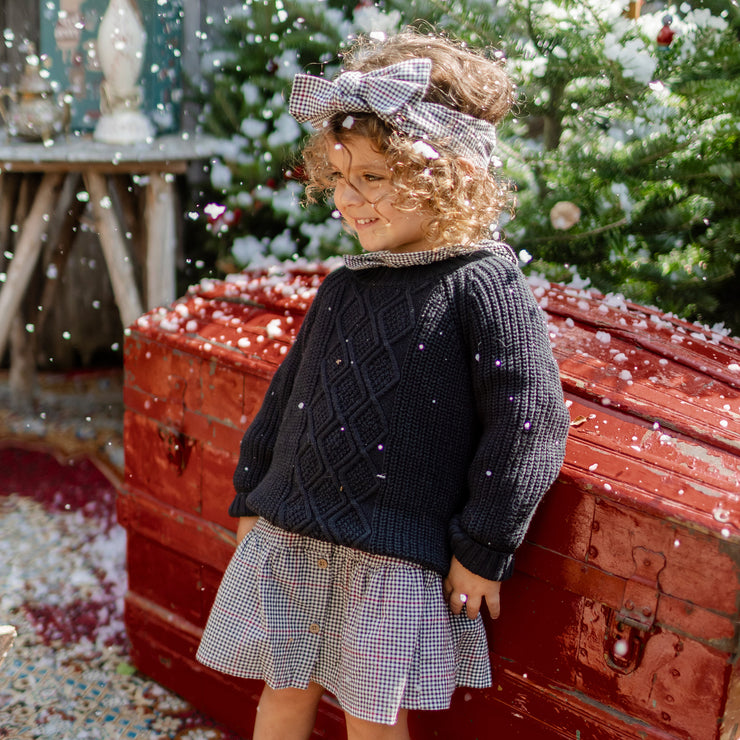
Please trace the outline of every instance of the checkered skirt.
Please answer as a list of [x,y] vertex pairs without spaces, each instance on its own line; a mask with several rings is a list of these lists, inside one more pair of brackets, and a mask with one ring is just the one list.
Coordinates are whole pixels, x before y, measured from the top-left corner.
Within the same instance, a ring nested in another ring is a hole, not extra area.
[[394,724],[399,708],[434,710],[448,708],[455,686],[488,687],[492,681],[484,626],[480,615],[474,620],[451,614],[443,597],[441,575],[397,558],[371,554],[290,533],[260,518],[238,546],[222,580],[196,658],[208,667],[239,677],[264,680],[271,688],[306,688],[309,682],[316,682],[334,695],[346,713],[371,722]]

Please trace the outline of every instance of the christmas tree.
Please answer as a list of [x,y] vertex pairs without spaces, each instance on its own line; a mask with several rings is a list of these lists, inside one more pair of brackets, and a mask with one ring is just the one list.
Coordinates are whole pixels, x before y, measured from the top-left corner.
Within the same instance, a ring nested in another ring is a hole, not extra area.
[[570,282],[575,274],[604,292],[620,292],[628,298],[710,324],[722,322],[736,333],[740,333],[740,310],[731,298],[740,290],[740,232],[738,228],[740,185],[740,56],[736,25],[738,16],[684,5],[641,15],[626,3],[597,0],[511,0],[494,4],[479,1],[388,0],[388,7],[404,8],[404,19],[423,17],[478,46],[490,45],[504,51],[521,94],[517,114],[500,132],[503,174],[517,185],[517,216],[505,226],[507,237],[531,269],[562,282]]
[[356,249],[354,240],[343,232],[338,214],[333,214],[331,204],[313,204],[307,207],[303,204],[299,146],[311,127],[298,125],[288,113],[288,100],[293,76],[301,71],[331,77],[339,70],[339,51],[354,35],[399,22],[398,14],[388,17],[371,7],[345,7],[322,0],[249,0],[226,11],[222,26],[216,30],[216,44],[206,58],[207,93],[201,122],[205,130],[222,139],[221,155],[210,171],[215,200],[205,208],[210,231],[216,240],[221,269],[228,270],[263,261],[266,255],[278,260],[294,257],[323,258]]
[[211,85],[203,121],[205,129],[224,138],[223,159],[213,167],[214,202],[208,208],[210,228],[218,242],[222,268],[233,269],[268,255],[283,259],[295,255],[321,258],[357,248],[332,215],[331,204],[302,207],[298,149],[309,128],[295,125],[286,110],[292,75],[301,71],[331,76],[338,70],[338,50],[358,33],[391,32],[422,17],[421,28],[434,26],[479,47],[501,50],[521,93],[515,115],[500,130],[501,175],[516,185],[516,217],[497,225],[520,255],[525,269],[558,281],[592,286],[708,324],[721,323],[740,334],[740,310],[734,297],[740,289],[738,209],[740,158],[740,52],[737,9],[731,14],[715,0],[641,13],[623,0],[386,0],[378,7],[322,0],[250,0],[227,12],[217,47],[207,60]]

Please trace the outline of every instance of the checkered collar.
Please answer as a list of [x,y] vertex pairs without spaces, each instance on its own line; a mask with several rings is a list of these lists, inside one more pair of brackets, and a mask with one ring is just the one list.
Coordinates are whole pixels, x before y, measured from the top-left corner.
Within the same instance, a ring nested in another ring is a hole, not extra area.
[[518,260],[512,249],[506,243],[486,240],[474,245],[466,246],[445,246],[434,249],[417,252],[405,253],[395,253],[387,251],[375,252],[366,252],[359,255],[344,255],[345,266],[352,270],[358,270],[376,267],[391,267],[398,268],[424,265],[479,251],[487,251],[510,262],[514,265],[518,265]]

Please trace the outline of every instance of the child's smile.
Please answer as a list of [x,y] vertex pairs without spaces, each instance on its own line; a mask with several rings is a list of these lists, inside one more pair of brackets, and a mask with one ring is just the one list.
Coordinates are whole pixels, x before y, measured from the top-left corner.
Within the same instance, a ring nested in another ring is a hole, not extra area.
[[413,211],[400,210],[393,205],[394,187],[391,180],[391,173],[382,154],[375,149],[369,139],[358,135],[346,137],[341,144],[337,143],[328,154],[334,173],[334,202],[346,222],[356,233],[363,249],[369,251],[413,252],[431,249],[433,245],[429,240],[425,227],[431,215],[421,209]]

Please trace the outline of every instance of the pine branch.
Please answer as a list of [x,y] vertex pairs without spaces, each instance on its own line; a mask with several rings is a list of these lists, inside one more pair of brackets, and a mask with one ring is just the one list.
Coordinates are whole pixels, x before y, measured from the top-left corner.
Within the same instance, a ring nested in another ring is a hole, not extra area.
[[584,232],[555,234],[541,237],[527,238],[519,240],[519,244],[525,246],[538,243],[555,242],[574,242],[600,235],[606,232],[621,228],[629,223],[624,217],[616,221]]

